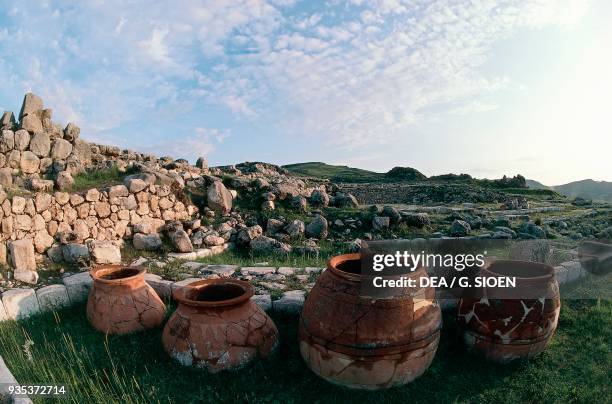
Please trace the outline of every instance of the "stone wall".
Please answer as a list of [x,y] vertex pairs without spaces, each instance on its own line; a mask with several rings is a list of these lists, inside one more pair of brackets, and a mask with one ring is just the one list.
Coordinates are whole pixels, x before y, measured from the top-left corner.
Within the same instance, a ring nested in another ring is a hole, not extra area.
[[[51,193],[39,192],[31,196],[10,196],[0,190],[0,262],[7,263],[7,249],[13,241],[32,240],[37,261],[42,261],[45,253],[53,262],[65,260],[74,262],[78,259],[79,251],[74,245],[87,244],[93,241],[117,241],[130,237],[135,233],[151,234],[161,231],[167,221],[188,220],[198,211],[194,205],[185,205],[172,191],[170,186],[150,184],[139,178],[128,178],[124,184],[111,186],[100,190],[94,188],[82,193],[71,193],[59,192]],[[12,257],[13,265],[17,257]]]

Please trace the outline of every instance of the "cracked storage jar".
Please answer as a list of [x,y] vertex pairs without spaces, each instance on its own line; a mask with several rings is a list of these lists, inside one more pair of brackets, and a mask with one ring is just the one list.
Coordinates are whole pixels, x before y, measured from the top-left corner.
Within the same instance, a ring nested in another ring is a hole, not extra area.
[[231,279],[211,279],[195,281],[175,291],[174,298],[178,303],[178,307],[165,326],[162,338],[163,346],[170,356],[183,365],[201,368],[212,373],[227,370],[239,369],[255,359],[268,357],[278,345],[278,330],[270,317],[256,304],[252,301],[253,287],[247,282]]
[[498,260],[484,266],[479,273],[479,277],[496,278],[516,278],[516,285],[510,289],[495,286],[484,288],[477,298],[462,298],[459,303],[457,320],[465,343],[468,348],[484,356],[488,359],[500,363],[506,363],[515,359],[530,358],[542,352],[552,338],[557,326],[560,309],[559,287],[554,272],[554,268],[548,265],[534,262],[507,260]]
[[166,307],[154,290],[146,283],[144,277],[146,270],[142,267],[134,267],[118,265],[104,265],[91,270],[90,274],[93,279],[93,285],[89,293],[87,304],[87,317],[92,326],[100,331],[111,334],[125,334],[152,328],[161,325],[164,319]]
[[[352,388],[374,390],[406,384],[423,374],[433,360],[439,341],[441,322],[441,310],[436,301],[434,288],[403,288],[384,298],[375,298],[361,295],[361,283],[366,280],[361,274],[361,254],[347,254],[333,257],[307,297],[302,312],[299,329],[299,342],[301,354],[309,368],[320,377],[333,383]],[[413,278],[427,277],[426,268],[420,268],[406,276]]]

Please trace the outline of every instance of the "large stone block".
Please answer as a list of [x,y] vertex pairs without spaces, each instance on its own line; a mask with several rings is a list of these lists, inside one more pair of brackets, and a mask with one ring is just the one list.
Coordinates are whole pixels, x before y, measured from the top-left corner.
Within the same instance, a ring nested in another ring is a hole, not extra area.
[[161,276],[153,274],[147,273],[145,275],[145,280],[155,291],[161,298],[166,300],[170,300],[172,296],[172,286],[174,282],[167,280],[162,279]]
[[12,264],[16,271],[36,271],[36,264],[34,252],[34,246],[31,239],[23,239],[10,242],[9,246],[9,250]]
[[62,281],[65,286],[71,303],[76,303],[85,301],[87,299],[93,280],[88,272],[84,272],[64,277]]
[[110,241],[92,241],[89,245],[90,253],[95,263],[100,264],[117,264],[121,263],[121,252],[119,247],[117,244]]
[[39,305],[34,289],[26,289],[11,289],[2,293],[2,301],[8,318],[17,320],[26,318],[41,311]]
[[285,312],[294,314],[298,314],[301,312],[305,299],[305,291],[299,290],[294,290],[283,293],[281,299],[272,302],[273,309],[277,311]]
[[47,311],[56,310],[71,305],[66,286],[62,284],[55,284],[43,287],[37,290],[36,293],[41,311]]

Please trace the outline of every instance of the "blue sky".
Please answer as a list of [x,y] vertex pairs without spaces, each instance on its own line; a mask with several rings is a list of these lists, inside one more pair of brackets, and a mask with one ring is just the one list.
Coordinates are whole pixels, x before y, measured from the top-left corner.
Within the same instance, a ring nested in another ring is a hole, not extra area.
[[609,119],[612,94],[612,27],[612,3],[605,1],[567,0],[440,1],[398,0],[301,1],[283,0],[187,1],[0,1],[0,108],[18,111],[24,91],[37,92],[53,110],[56,122],[77,121],[85,139],[157,154],[191,159],[205,154],[213,165],[262,160],[279,164],[307,161],[322,161],[384,171],[398,165],[415,167],[428,175],[462,171],[481,177],[521,174],[552,185],[580,179],[612,180],[612,144]]

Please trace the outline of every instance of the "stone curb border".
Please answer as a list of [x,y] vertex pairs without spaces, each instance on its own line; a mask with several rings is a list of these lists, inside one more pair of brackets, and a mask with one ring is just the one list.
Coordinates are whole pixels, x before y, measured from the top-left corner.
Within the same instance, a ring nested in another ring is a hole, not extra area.
[[4,397],[11,397],[11,402],[17,404],[32,404],[32,402],[28,396],[18,396],[14,394],[10,394],[6,385],[10,384],[14,385],[18,385],[18,382],[8,368],[2,357],[0,355],[0,383],[2,387],[0,390],[0,394]]
[[[64,277],[61,284],[48,285],[35,290],[31,288],[20,288],[10,289],[1,294],[0,320],[20,320],[40,312],[45,312],[86,302],[93,281],[88,272],[82,272]],[[305,300],[306,292],[302,290],[290,290],[284,292],[279,300],[272,301],[270,294],[253,295],[253,300],[265,310],[272,310],[291,313],[299,313]],[[145,279],[163,299],[170,300],[174,290],[200,278],[188,278],[177,282],[165,280],[159,275],[147,273]],[[560,285],[573,282],[586,276],[586,272],[578,260],[563,262],[554,269]],[[240,272],[244,275],[257,276],[272,273],[285,273],[292,268],[282,267],[241,267]],[[233,265],[209,265],[203,264],[203,268],[222,277],[229,277],[240,267]],[[458,299],[440,299],[441,310],[450,310],[456,307]],[[303,269],[306,274],[323,272],[324,268],[307,267]],[[192,258],[190,254],[188,259]]]

